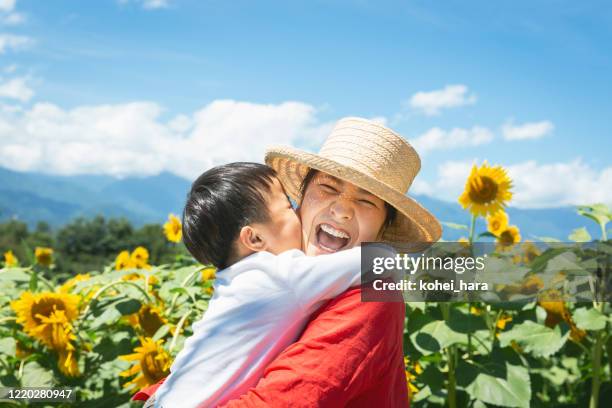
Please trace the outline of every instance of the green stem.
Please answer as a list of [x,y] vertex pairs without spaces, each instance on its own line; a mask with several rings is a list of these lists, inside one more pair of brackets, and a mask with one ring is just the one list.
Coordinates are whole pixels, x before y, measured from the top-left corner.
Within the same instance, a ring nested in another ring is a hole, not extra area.
[[[603,351],[605,332],[607,328],[607,323],[606,326],[603,330],[596,333],[596,339],[592,350],[591,359],[593,376],[591,386],[591,392],[589,404],[589,408],[598,408],[599,395],[602,377],[601,362]],[[604,302],[597,302],[596,307],[599,312],[603,312]]]
[[[455,346],[450,346],[445,349],[446,353],[448,362],[448,404],[449,408],[456,408],[456,380],[455,373],[457,357],[456,355],[457,353]],[[450,319],[450,303],[441,303],[440,306],[443,318],[448,323]]]
[[606,226],[604,223],[599,223],[602,233],[602,241],[605,242],[607,241],[607,237]]
[[[191,273],[182,281],[181,286],[182,287],[184,288],[189,281],[190,281],[193,276],[201,271],[201,269],[197,269]],[[175,293],[172,300],[167,314],[169,315],[173,310],[176,305],[179,295],[179,293]]]
[[471,219],[471,221],[469,233],[469,243],[472,244],[474,236],[475,230],[475,225],[477,217],[476,215],[472,214]]
[[478,336],[474,336],[474,340],[475,339],[484,347],[487,352],[488,355],[489,353],[490,355],[491,351],[483,341],[478,338]]
[[456,350],[454,346],[451,346],[446,349],[447,353],[448,363],[449,372],[448,373],[448,402],[449,408],[456,408],[456,388],[455,365],[455,358]]
[[608,363],[610,372],[612,375],[612,336],[608,336],[606,343],[606,346],[608,358]]
[[176,345],[176,342],[178,338],[178,336],[187,318],[192,312],[192,310],[191,309],[186,312],[183,315],[177,324],[171,343],[169,347],[169,352],[173,352],[172,351]]

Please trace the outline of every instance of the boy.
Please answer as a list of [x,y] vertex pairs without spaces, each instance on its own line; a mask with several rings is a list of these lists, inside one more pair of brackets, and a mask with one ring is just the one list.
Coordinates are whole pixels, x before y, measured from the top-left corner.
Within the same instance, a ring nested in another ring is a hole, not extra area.
[[[306,257],[300,250],[302,246],[300,221],[273,170],[266,166],[254,163],[234,163],[214,168],[204,173],[193,183],[183,215],[183,232],[185,245],[194,257],[203,264],[211,263],[219,269],[209,307],[202,319],[193,325],[193,333],[171,367],[171,374],[155,394],[155,407],[209,407],[218,405],[243,394],[258,381],[268,363],[297,338],[311,314],[327,300],[331,299],[360,282],[361,257],[359,248],[313,257]],[[327,234],[343,239],[343,232],[331,224],[323,227]]]

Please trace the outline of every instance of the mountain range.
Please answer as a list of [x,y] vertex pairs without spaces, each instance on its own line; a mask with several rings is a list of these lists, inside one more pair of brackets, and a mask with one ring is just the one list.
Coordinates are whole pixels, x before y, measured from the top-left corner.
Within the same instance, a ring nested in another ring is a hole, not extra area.
[[[11,219],[21,220],[32,226],[39,221],[45,221],[53,227],[58,227],[79,216],[88,217],[100,214],[106,217],[125,217],[136,225],[165,222],[169,213],[180,214],[191,182],[168,172],[153,176],[118,179],[110,176],[93,175],[63,176],[24,172],[16,172],[0,167],[0,221]],[[538,239],[535,237],[551,237],[564,240],[573,229],[586,226],[593,237],[599,237],[597,225],[578,215],[573,207],[565,207],[542,209],[524,209],[508,207],[510,222],[520,228],[523,239]],[[470,215],[456,203],[443,201],[427,196],[415,194],[414,198],[444,222],[468,224]],[[445,226],[443,238],[449,240],[457,239],[461,236],[466,236],[467,231]],[[484,223],[480,219],[476,231],[485,231]]]

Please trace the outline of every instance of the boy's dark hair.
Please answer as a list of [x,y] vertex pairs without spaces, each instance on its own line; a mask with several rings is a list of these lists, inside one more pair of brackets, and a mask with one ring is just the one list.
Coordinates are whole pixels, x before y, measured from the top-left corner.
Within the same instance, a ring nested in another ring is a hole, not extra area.
[[220,269],[227,267],[228,260],[233,257],[235,249],[234,243],[242,227],[254,223],[264,223],[269,221],[269,214],[262,190],[268,192],[276,174],[273,169],[262,164],[245,162],[237,162],[215,167],[205,172],[197,178],[191,187],[183,213],[182,231],[184,244],[192,255],[203,264],[211,264]]
[[[397,216],[397,209],[389,204],[385,200],[386,217],[383,223],[383,227],[386,228],[390,226],[395,220]],[[300,186],[300,197],[303,198],[305,192],[309,184],[319,171],[311,168],[306,175],[303,180]]]

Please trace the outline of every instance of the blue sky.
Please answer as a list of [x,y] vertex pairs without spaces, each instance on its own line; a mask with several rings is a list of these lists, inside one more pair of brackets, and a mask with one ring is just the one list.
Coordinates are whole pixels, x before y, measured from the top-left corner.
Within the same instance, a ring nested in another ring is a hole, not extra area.
[[[62,174],[105,173],[122,176],[168,170],[190,178],[200,170],[218,162],[259,158],[265,143],[287,143],[315,150],[334,121],[343,116],[356,115],[381,120],[421,148],[423,167],[414,191],[454,201],[471,163],[485,160],[508,167],[516,185],[516,204],[525,207],[543,207],[594,201],[612,202],[611,128],[612,96],[612,5],[605,1],[573,2],[566,1],[442,2],[416,1],[255,1],[137,0],[57,1],[0,0],[0,130],[0,165],[23,171],[45,171]],[[198,154],[162,153],[175,149],[199,150]],[[78,159],[89,150],[95,151],[87,162]],[[57,150],[68,152],[59,164]],[[112,123],[90,129],[90,123]],[[144,158],[134,161],[127,150]]]

